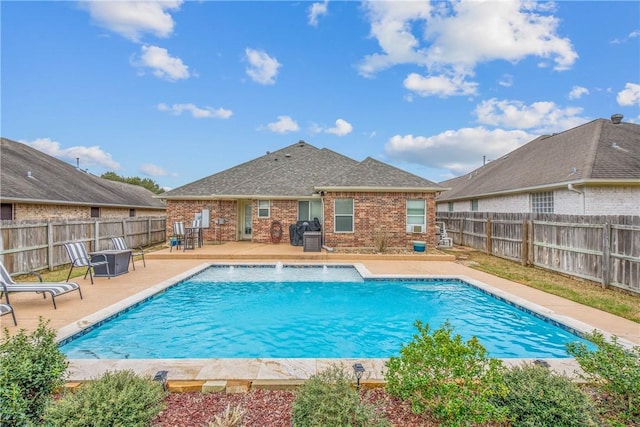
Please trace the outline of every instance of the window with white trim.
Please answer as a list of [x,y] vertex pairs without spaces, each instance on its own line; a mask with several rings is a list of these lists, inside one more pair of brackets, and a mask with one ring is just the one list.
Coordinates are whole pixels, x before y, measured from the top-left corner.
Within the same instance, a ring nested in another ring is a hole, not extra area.
[[352,233],[354,230],[354,206],[353,199],[334,199],[334,232],[339,233]]
[[454,212],[454,202],[448,202],[448,212]]
[[426,202],[423,200],[406,200],[406,231],[409,233],[426,233]]
[[270,201],[268,200],[258,200],[258,217],[261,218],[269,218],[270,214]]
[[322,202],[319,200],[299,200],[298,203],[298,221],[311,221],[316,217],[322,223],[323,216],[322,207]]
[[478,199],[472,199],[471,202],[471,211],[475,211],[474,212],[478,211]]
[[539,192],[530,194],[531,206],[531,212],[536,213],[554,213],[554,201],[553,192]]

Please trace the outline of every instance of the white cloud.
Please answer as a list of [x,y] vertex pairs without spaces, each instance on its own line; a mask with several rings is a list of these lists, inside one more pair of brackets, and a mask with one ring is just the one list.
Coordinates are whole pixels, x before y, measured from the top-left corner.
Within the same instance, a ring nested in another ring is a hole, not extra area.
[[625,84],[625,89],[619,92],[616,99],[619,105],[624,106],[631,106],[640,104],[640,84],[630,83]]
[[141,173],[147,176],[156,177],[170,176],[170,173],[163,168],[156,165],[150,164],[142,164],[139,169]]
[[93,146],[89,147],[83,146],[78,146],[61,149],[60,143],[53,141],[49,138],[39,138],[26,144],[51,156],[64,160],[69,161],[75,166],[79,160],[80,169],[84,169],[88,166],[100,166],[109,169],[120,169],[120,164],[112,159],[111,154],[105,152],[98,146]]
[[509,74],[504,74],[498,82],[498,84],[504,87],[511,87],[513,84],[513,76]]
[[312,4],[309,8],[309,18],[308,23],[314,27],[318,25],[318,17],[321,16],[326,15],[328,11],[328,0],[323,1],[325,2],[317,2]]
[[446,131],[434,136],[394,135],[385,146],[385,153],[394,160],[424,165],[432,168],[449,170],[456,176],[466,173],[482,165],[483,156],[490,160],[498,158],[535,138],[535,136],[519,130],[508,131],[500,129],[488,130],[483,127],[478,127]]
[[[463,82],[465,78],[474,74],[475,67],[479,64],[499,60],[515,63],[529,56],[541,58],[544,64],[551,62],[556,70],[565,70],[571,67],[578,57],[569,39],[557,35],[559,20],[553,16],[549,5],[524,0],[516,1],[487,2],[475,1],[446,3],[421,1],[401,2],[369,2],[364,5],[371,28],[370,35],[378,41],[381,52],[365,56],[359,66],[360,75],[370,77],[380,70],[399,64],[409,64],[426,67],[428,76],[418,80],[415,73],[405,79],[405,86],[412,81],[419,89],[426,84],[440,86],[444,83]],[[441,96],[446,90],[422,90],[423,95],[433,94]],[[471,88],[460,90],[451,90],[451,94],[464,95]],[[447,76],[439,78],[438,73]]]
[[96,24],[119,34],[130,40],[138,42],[143,33],[149,33],[159,37],[168,37],[174,30],[174,21],[168,11],[178,11],[182,2],[181,0],[171,1],[86,1],[80,2],[81,7],[86,8]]
[[326,129],[325,132],[331,134],[339,136],[344,136],[352,132],[353,126],[348,122],[342,119],[337,119],[335,123],[335,127]]
[[270,131],[278,133],[284,133],[291,132],[299,130],[299,125],[289,116],[278,116],[278,122],[273,122],[268,124],[267,127]]
[[437,76],[421,76],[415,73],[410,73],[404,81],[404,87],[416,93],[421,96],[439,96],[444,97],[458,95],[476,95],[477,83],[464,81],[463,76],[458,76],[448,77],[443,75]]
[[281,65],[276,58],[270,57],[266,52],[248,48],[245,49],[246,60],[250,63],[245,72],[250,76],[253,81],[262,84],[274,84],[278,69]]
[[141,55],[139,59],[132,59],[132,65],[142,68],[150,68],[154,76],[170,81],[173,81],[190,78],[189,67],[184,64],[180,58],[175,57],[171,57],[166,49],[155,46],[148,46],[146,45],[141,47]]
[[574,86],[570,92],[569,95],[569,99],[579,99],[584,95],[588,95],[590,91],[586,88],[579,86]]
[[561,108],[552,102],[548,101],[535,102],[529,105],[513,100],[500,100],[493,98],[479,103],[474,112],[477,117],[477,121],[482,124],[496,126],[501,126],[514,129],[528,129],[540,134],[558,132],[575,127],[588,121],[587,118],[579,116],[582,112],[582,108],[575,107]]
[[222,108],[203,107],[203,108],[197,106],[191,103],[185,104],[174,104],[170,106],[166,104],[162,103],[156,107],[161,111],[169,112],[175,115],[180,115],[185,111],[190,112],[193,118],[199,119],[202,118],[214,118],[227,119],[231,117],[233,113],[233,111]]

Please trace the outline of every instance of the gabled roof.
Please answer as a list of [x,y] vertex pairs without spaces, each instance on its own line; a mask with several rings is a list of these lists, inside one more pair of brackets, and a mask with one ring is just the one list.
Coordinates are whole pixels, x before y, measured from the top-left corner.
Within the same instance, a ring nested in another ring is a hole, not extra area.
[[311,197],[320,190],[341,187],[370,189],[392,189],[407,191],[418,188],[422,191],[442,191],[441,187],[437,184],[372,159],[359,162],[325,148],[320,149],[301,141],[297,143],[247,162],[164,193],[160,197],[168,199],[271,198],[288,198]]
[[0,148],[0,198],[4,202],[17,202],[32,203],[137,208],[166,210],[165,204],[154,197],[154,193],[143,187],[104,179],[80,170],[69,164],[46,154],[25,144],[2,138]]
[[580,185],[608,184],[629,185],[640,185],[640,125],[624,122],[617,124],[605,119],[599,119],[551,136],[542,136],[522,146],[499,159],[492,161],[466,175],[439,183],[452,189],[438,196],[438,201],[448,201],[535,190],[558,188],[569,184]]
[[446,189],[438,184],[369,157],[342,173],[331,178],[321,184],[316,186],[316,190],[349,190],[372,191],[442,191]]

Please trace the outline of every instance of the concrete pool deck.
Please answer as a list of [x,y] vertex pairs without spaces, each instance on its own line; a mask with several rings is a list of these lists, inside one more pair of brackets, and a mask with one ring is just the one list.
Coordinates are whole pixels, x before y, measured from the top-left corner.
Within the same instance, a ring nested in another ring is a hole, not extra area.
[[[597,329],[633,344],[640,345],[640,324],[473,269],[453,261],[453,257],[439,254],[409,255],[356,255],[321,252],[317,253],[303,252],[301,247],[286,245],[263,245],[239,242],[219,245],[210,245],[187,251],[166,249],[146,254],[146,268],[136,260],[136,270],[113,278],[94,278],[94,285],[80,277],[73,279],[82,286],[84,300],[74,293],[57,298],[58,309],[54,310],[51,301],[30,293],[14,293],[9,296],[18,320],[18,327],[13,326],[10,316],[3,316],[0,321],[13,334],[19,329],[34,330],[37,326],[39,316],[50,320],[49,324],[62,337],[96,322],[110,313],[126,307],[137,297],[148,294],[210,263],[234,264],[253,263],[313,264],[342,263],[359,263],[373,275],[455,276],[487,286],[500,295],[506,295],[520,303],[536,307],[550,317],[560,319],[578,329]],[[356,362],[362,363],[367,371],[362,384],[379,384],[383,378],[384,359],[216,359],[118,360],[72,359],[68,381],[83,381],[95,378],[107,371],[130,369],[145,375],[153,375],[160,370],[168,370],[169,385],[175,390],[213,390],[254,387],[276,388],[296,384],[332,363],[343,363],[346,369]],[[556,371],[571,375],[577,366],[571,359],[546,359]]]

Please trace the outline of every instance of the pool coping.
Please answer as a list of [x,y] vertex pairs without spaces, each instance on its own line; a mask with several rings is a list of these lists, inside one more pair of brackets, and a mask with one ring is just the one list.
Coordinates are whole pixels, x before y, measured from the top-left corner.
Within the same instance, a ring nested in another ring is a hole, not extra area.
[[[375,385],[383,381],[386,358],[354,358],[350,359],[316,358],[241,358],[221,359],[69,359],[69,375],[66,381],[79,383],[96,378],[109,371],[130,369],[140,375],[154,376],[157,371],[167,370],[169,382],[178,382],[189,389],[185,382],[216,389],[232,381],[241,381],[275,388],[295,384],[335,364],[342,365],[347,372],[355,362],[360,363],[366,368],[362,382]],[[462,275],[406,274],[372,274],[362,263],[348,262],[326,262],[321,265],[334,266],[353,266],[364,279],[400,279],[425,278],[461,280],[485,292],[535,315],[542,316],[580,336],[599,329],[475,279]],[[244,265],[274,265],[274,262],[226,262],[205,262],[182,273],[160,282],[122,300],[82,318],[58,330],[57,338],[60,343],[88,328],[95,327],[124,310],[140,303],[211,266]],[[573,358],[543,359],[554,371],[577,380],[580,367]],[[513,359],[501,359],[506,366],[532,362],[538,359]],[[307,265],[318,267],[318,263],[286,263],[283,265],[302,266]],[[618,337],[619,344],[630,347],[635,344]],[[606,338],[613,338],[607,331],[599,330]]]

